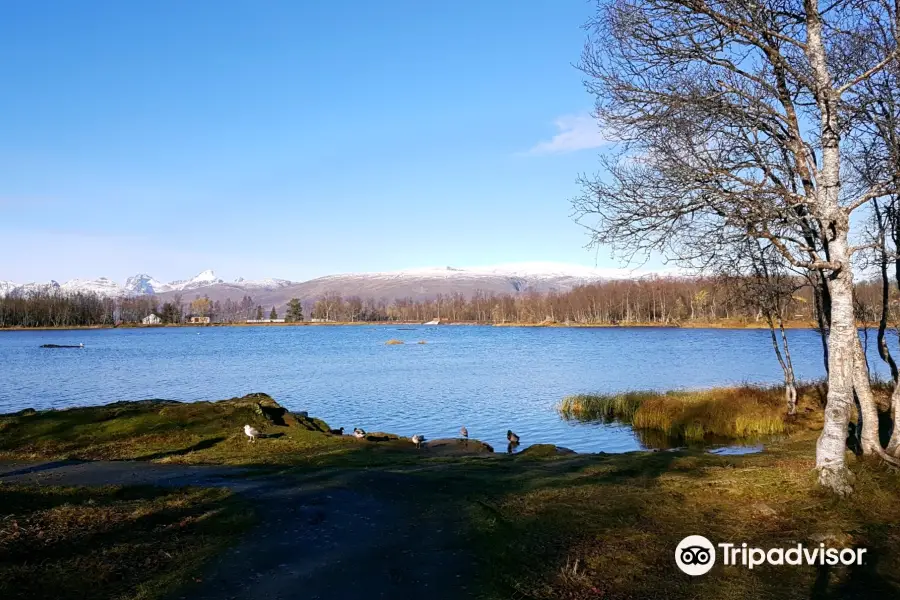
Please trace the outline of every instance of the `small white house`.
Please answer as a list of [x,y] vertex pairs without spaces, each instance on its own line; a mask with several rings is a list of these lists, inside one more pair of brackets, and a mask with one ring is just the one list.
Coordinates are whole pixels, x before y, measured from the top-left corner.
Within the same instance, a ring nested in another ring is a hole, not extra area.
[[147,325],[158,325],[162,323],[160,317],[155,314],[151,313],[146,317],[142,320],[142,324]]

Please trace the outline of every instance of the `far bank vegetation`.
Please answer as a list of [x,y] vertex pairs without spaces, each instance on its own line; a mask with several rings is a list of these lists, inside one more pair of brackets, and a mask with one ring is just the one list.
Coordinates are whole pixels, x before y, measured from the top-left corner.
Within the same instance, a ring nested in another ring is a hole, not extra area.
[[[427,321],[438,315],[453,322],[512,323],[559,323],[613,325],[645,324],[654,325],[704,324],[719,325],[765,324],[765,313],[760,307],[747,304],[747,284],[732,277],[649,277],[636,280],[613,281],[581,286],[568,292],[495,294],[477,291],[469,297],[461,293],[441,294],[430,300],[396,299],[389,301],[327,293],[320,298],[308,300],[294,299],[283,307],[273,307],[290,322],[303,322],[305,315],[324,322],[354,322]],[[0,327],[43,327],[110,326],[120,323],[138,323],[150,313],[159,315],[163,323],[183,324],[192,316],[209,316],[212,323],[240,323],[257,317],[262,308],[249,294],[240,300],[213,301],[203,295],[188,299],[177,295],[165,301],[155,296],[111,299],[88,293],[66,294],[47,291],[34,291],[28,294],[0,297]],[[813,288],[803,279],[793,279],[796,289],[783,299],[783,315],[787,322],[807,325],[816,322],[819,315]],[[877,323],[881,313],[881,281],[858,283],[856,290],[858,316],[861,321]],[[900,317],[900,294],[892,287],[889,297],[889,323]]]

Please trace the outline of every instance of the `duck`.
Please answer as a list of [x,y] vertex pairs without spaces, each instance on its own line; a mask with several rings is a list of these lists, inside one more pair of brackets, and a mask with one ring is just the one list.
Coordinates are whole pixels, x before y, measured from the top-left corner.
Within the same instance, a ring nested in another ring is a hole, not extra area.
[[333,435],[343,435],[344,429],[342,426],[341,428],[337,429],[331,429],[330,428],[329,433]]
[[248,442],[255,442],[256,438],[261,434],[257,429],[253,427],[246,423],[244,427],[244,434],[249,437]]
[[417,449],[421,448],[422,444],[426,441],[426,437],[421,434],[416,434],[412,436],[411,441],[415,444]]
[[361,439],[365,438],[367,434],[366,433],[362,428],[354,428],[353,433],[353,434],[357,439]]
[[517,444],[521,441],[520,440],[519,436],[510,430],[508,430],[507,434],[507,438],[510,443],[513,444]]
[[460,434],[462,438],[467,439],[468,439],[469,435],[467,428],[463,425],[460,429]]

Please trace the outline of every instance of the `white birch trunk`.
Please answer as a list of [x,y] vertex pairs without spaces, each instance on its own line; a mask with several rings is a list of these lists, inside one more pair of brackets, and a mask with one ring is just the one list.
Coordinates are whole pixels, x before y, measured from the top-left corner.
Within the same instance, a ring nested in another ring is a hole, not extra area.
[[846,441],[850,417],[853,406],[854,370],[854,359],[858,339],[853,311],[852,278],[847,249],[847,231],[841,236],[836,236],[832,243],[832,259],[849,266],[841,269],[831,283],[832,305],[832,321],[829,336],[829,366],[828,389],[823,429],[816,446],[816,467],[819,472],[819,483],[845,496],[852,491],[852,475],[847,468],[845,459]]
[[856,346],[854,358],[854,388],[858,397],[861,423],[857,423],[857,426],[862,428],[860,438],[862,453],[880,455],[882,451],[879,434],[878,413],[876,404],[872,393],[867,365],[862,344],[857,333],[856,338]]
[[895,457],[900,458],[900,380],[894,384],[891,400],[891,410],[893,425],[893,429],[892,434],[886,449],[887,454]]
[[805,0],[807,35],[806,53],[816,87],[816,99],[820,116],[821,162],[816,192],[817,210],[829,238],[830,259],[839,265],[830,278],[831,302],[831,326],[829,336],[829,365],[828,388],[823,430],[817,443],[816,464],[820,484],[841,495],[852,493],[852,474],[846,466],[846,439],[851,411],[853,407],[854,365],[858,338],[853,307],[853,280],[848,239],[850,226],[848,212],[840,204],[840,171],[841,161],[840,150],[839,101],[827,63],[823,35],[823,25],[818,0]]

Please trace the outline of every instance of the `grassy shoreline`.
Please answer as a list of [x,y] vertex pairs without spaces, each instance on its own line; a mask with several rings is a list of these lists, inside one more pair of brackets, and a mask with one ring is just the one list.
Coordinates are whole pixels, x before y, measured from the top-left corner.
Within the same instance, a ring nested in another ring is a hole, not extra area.
[[[814,470],[814,450],[822,415],[814,387],[800,394],[800,417],[763,452],[744,456],[721,456],[698,450],[562,455],[552,447],[535,447],[517,455],[420,452],[406,439],[379,433],[366,440],[327,433],[327,423],[289,412],[263,393],[217,402],[183,403],[164,401],[131,402],[57,411],[25,411],[0,417],[0,460],[79,458],[83,460],[126,459],[167,463],[240,465],[269,470],[275,466],[283,476],[297,476],[298,485],[319,473],[389,475],[392,490],[401,476],[404,497],[430,515],[463,515],[453,528],[478,567],[471,585],[482,599],[573,599],[665,597],[675,599],[704,597],[727,600],[749,597],[782,598],[900,596],[900,511],[900,477],[875,461],[847,454],[856,478],[856,494],[848,499],[832,497],[817,486]],[[765,548],[803,544],[866,548],[871,560],[860,568],[773,567],[750,570],[718,565],[704,578],[692,578],[678,571],[671,556],[678,541],[689,534],[703,534],[715,542],[742,542]],[[188,581],[188,569],[160,583],[151,578],[143,588],[138,563],[121,562],[126,581],[147,593],[128,597],[153,598]],[[31,567],[17,558],[30,550],[0,540],[0,553],[7,552],[9,568],[26,569],[35,583],[57,575],[53,560]],[[179,544],[196,544],[209,556],[229,541],[213,536],[216,543],[204,545],[204,538],[187,530]],[[72,519],[63,539],[79,539],[94,526],[90,519]],[[259,428],[265,437],[252,445],[240,431],[245,421]],[[75,591],[89,584],[88,576],[66,570]],[[21,491],[0,484],[0,506],[9,506],[8,496]],[[83,561],[98,560],[94,549],[77,546]],[[119,515],[131,515],[130,505],[110,507]],[[649,399],[644,398],[632,412],[633,419]],[[624,400],[612,413],[631,408]],[[78,504],[76,512],[91,508]],[[132,531],[125,520],[122,531]]]
[[[389,322],[369,321],[330,322],[324,323],[303,321],[296,323],[231,323],[144,325],[137,323],[125,323],[118,325],[97,325],[46,327],[0,327],[0,332],[9,331],[54,331],[77,330],[136,329],[196,328],[211,327],[312,327],[347,326],[379,326],[383,327],[404,326],[424,326],[424,323],[417,321],[393,321]],[[500,323],[459,321],[443,323],[439,326],[489,326],[505,328],[574,328],[599,329],[622,328],[707,329],[767,329],[768,325],[763,322],[742,322],[738,321],[712,322],[652,323],[553,323],[542,322],[538,323],[520,322]],[[785,324],[785,329],[816,329],[816,324],[812,322],[792,321]]]

